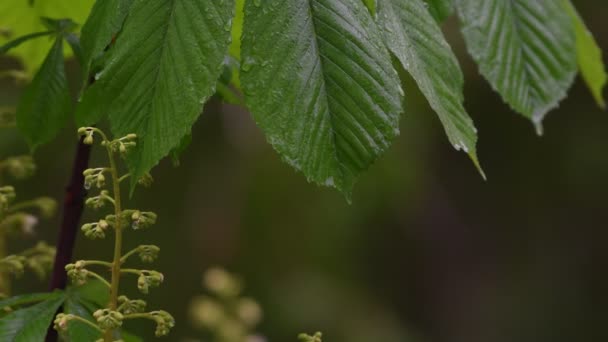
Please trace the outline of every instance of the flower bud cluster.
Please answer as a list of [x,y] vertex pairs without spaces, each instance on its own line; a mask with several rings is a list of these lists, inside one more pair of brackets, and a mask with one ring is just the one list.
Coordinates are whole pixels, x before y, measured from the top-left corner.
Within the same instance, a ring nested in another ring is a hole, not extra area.
[[[173,317],[164,310],[146,312],[146,301],[139,299],[131,299],[123,295],[119,295],[118,281],[114,277],[132,274],[137,275],[137,288],[146,295],[151,288],[158,287],[164,280],[163,274],[157,271],[126,268],[121,267],[133,256],[137,255],[142,262],[151,263],[157,259],[160,251],[159,247],[152,245],[141,245],[126,253],[114,253],[114,259],[110,262],[95,260],[79,261],[66,266],[66,272],[75,284],[82,285],[91,277],[97,278],[110,288],[111,297],[107,307],[94,311],[95,325],[104,333],[105,339],[98,341],[109,341],[107,336],[116,335],[115,330],[119,330],[125,321],[138,318],[153,320],[156,324],[156,336],[165,336],[175,324]],[[115,157],[117,155],[123,156],[136,146],[136,134],[130,134],[115,140],[109,140],[102,131],[94,127],[85,127],[78,130],[85,144],[93,144],[96,136],[101,137],[101,145],[108,151],[109,167],[90,168],[83,172],[85,180],[84,187],[89,189],[94,186],[100,190],[99,194],[86,199],[87,208],[101,209],[109,205],[114,211],[96,222],[84,224],[81,229],[89,239],[104,239],[108,230],[112,230],[118,246],[122,245],[122,235],[129,225],[134,229],[144,229],[156,223],[157,217],[156,213],[132,209],[122,210],[120,185],[122,181],[129,178],[129,174],[119,177]],[[86,269],[95,266],[107,267],[111,273],[111,279],[107,279],[103,276]],[[56,316],[57,328],[68,323],[65,316]],[[152,176],[146,175],[137,182],[141,184],[151,184]],[[111,184],[111,189],[105,189],[107,184]]]
[[203,275],[203,285],[212,296],[200,296],[193,300],[190,311],[192,320],[201,328],[209,332],[219,341],[233,342],[250,341],[266,341],[263,337],[254,333],[256,326],[261,322],[263,314],[260,306],[254,299],[241,296],[243,287],[240,279],[220,268],[212,268]]
[[322,334],[321,332],[317,332],[312,336],[305,334],[300,334],[298,337],[301,342],[322,342]]
[[[47,196],[25,201],[15,201],[16,196],[15,187],[8,185],[0,186],[0,239],[5,240],[12,236],[30,237],[35,235],[35,228],[39,222],[39,218],[29,211],[39,211],[38,216],[47,218],[52,216],[56,209],[56,202]],[[0,255],[0,268],[3,272],[0,277],[11,275],[20,276],[27,269],[31,270],[41,278],[45,277],[50,269],[54,260],[55,249],[40,241],[36,246],[11,255]],[[4,172],[16,179],[22,179],[31,176],[35,171],[36,167],[31,156],[24,156],[10,157],[0,162],[0,172]],[[9,244],[4,240],[3,244]]]
[[16,179],[23,179],[27,178],[31,176],[35,173],[36,167],[32,157],[28,155],[22,156],[10,157],[1,163],[1,166],[4,167],[9,174]]
[[163,282],[164,278],[163,274],[159,272],[152,270],[141,270],[139,276],[137,280],[137,286],[140,291],[145,294],[148,294],[150,288],[158,287]]
[[65,266],[66,271],[68,276],[75,285],[83,285],[87,282],[89,275],[89,271],[85,268],[87,264],[83,261],[77,261],[76,263],[72,263]]

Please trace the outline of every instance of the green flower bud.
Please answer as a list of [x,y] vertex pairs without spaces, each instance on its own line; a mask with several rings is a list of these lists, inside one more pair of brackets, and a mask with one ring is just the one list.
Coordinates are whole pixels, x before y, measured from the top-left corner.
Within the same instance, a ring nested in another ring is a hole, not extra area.
[[154,181],[152,176],[148,173],[146,173],[138,180],[138,184],[143,185],[141,186],[147,187],[151,186],[153,182]]
[[160,248],[156,246],[152,245],[141,245],[143,246],[139,246],[138,250],[141,261],[147,263],[151,263],[157,259],[160,251]]
[[131,300],[125,296],[119,296],[118,301],[119,305],[118,310],[125,315],[137,313],[143,313],[147,305],[145,301],[141,300]]
[[171,328],[175,327],[175,321],[173,317],[167,312],[163,310],[158,311],[150,312],[150,314],[156,323],[157,324],[155,332],[155,337],[161,337],[169,334]]
[[93,315],[97,322],[100,328],[104,330],[111,329],[115,329],[121,327],[123,322],[124,316],[120,312],[107,309],[101,309],[94,312]]
[[55,318],[53,328],[59,332],[63,332],[67,331],[68,327],[68,324],[71,319],[73,319],[73,315],[69,314],[59,313]]
[[53,216],[55,213],[57,207],[57,203],[54,199],[47,197],[41,197],[36,200],[36,204],[40,210],[43,217],[49,218]]
[[35,172],[36,168],[32,157],[28,155],[25,156],[11,157],[7,159],[4,163],[9,174],[18,179],[22,179],[26,178],[30,176]]
[[26,261],[27,261],[25,257],[16,255],[10,255],[0,260],[0,269],[3,269],[13,274],[18,277],[23,275]]
[[142,270],[138,278],[137,282],[137,286],[140,291],[145,294],[149,294],[149,287],[158,287],[163,282],[164,278],[163,274],[159,272],[151,270]]
[[300,334],[298,337],[301,342],[322,342],[322,334],[321,332],[317,332],[312,336],[305,334]]
[[66,265],[65,268],[68,276],[75,285],[83,285],[87,282],[88,278],[88,271],[84,268],[84,264],[82,261],[78,261],[78,262]]

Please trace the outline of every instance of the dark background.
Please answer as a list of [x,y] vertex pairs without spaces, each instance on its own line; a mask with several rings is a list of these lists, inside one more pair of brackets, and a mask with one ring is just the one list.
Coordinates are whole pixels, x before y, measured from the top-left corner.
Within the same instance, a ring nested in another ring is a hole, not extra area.
[[[260,331],[272,341],[294,341],[298,332],[322,330],[327,342],[514,342],[607,341],[608,300],[606,275],[608,263],[608,113],[600,111],[579,78],[566,100],[545,119],[545,136],[537,137],[531,123],[509,109],[480,76],[470,57],[466,54],[455,18],[444,27],[466,73],[466,105],[479,130],[479,156],[489,180],[484,183],[465,154],[456,152],[447,142],[441,125],[411,80],[405,80],[406,110],[401,123],[402,134],[391,149],[359,180],[350,206],[338,192],[308,184],[305,178],[280,161],[244,109],[212,101],[195,127],[193,143],[183,155],[177,169],[167,160],[152,172],[157,181],[151,189],[139,190],[128,206],[158,212],[159,223],[148,232],[128,232],[126,246],[154,242],[163,248],[157,268],[165,274],[165,283],[148,296],[150,307],[167,309],[179,322],[169,341],[201,335],[189,325],[187,315],[190,298],[203,292],[200,276],[210,266],[219,265],[244,276],[248,294],[257,298],[266,311]],[[21,199],[45,194],[61,199],[68,178],[76,142],[75,127],[71,126],[56,141],[36,151],[39,172],[31,181],[14,183]],[[604,51],[608,53],[608,1],[575,1]],[[77,251],[78,258],[111,257],[111,241],[92,242],[79,235]],[[0,158],[28,150],[18,134],[5,129],[0,136]],[[5,79],[0,80],[0,105],[15,105],[21,89]],[[16,291],[43,290],[47,285],[27,276],[16,284]],[[40,226],[39,236],[54,243],[59,217]],[[123,288],[135,289],[135,279],[123,281]],[[141,325],[130,330],[151,332],[153,327]],[[89,209],[84,220],[95,220],[98,215]],[[74,81],[78,80],[74,63],[68,65]],[[11,242],[15,250],[32,243]],[[2,60],[3,68],[15,62]],[[103,161],[97,150],[94,161]]]

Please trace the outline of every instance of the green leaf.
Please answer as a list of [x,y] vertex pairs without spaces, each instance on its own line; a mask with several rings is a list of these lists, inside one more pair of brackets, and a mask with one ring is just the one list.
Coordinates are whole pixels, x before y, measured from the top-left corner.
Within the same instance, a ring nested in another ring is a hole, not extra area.
[[53,139],[63,127],[70,114],[71,108],[71,101],[65,73],[63,54],[63,43],[62,38],[58,36],[43,64],[31,83],[26,88],[17,108],[16,117],[18,127],[30,145],[34,148]]
[[139,137],[137,146],[129,160],[133,175],[133,184],[179,144],[200,114],[204,104],[215,91],[215,84],[222,71],[224,57],[229,45],[234,4],[233,0],[135,0],[119,36],[108,53],[106,64],[95,83],[89,89],[98,100],[92,102],[101,107],[98,112],[108,111],[114,136],[123,136],[129,133],[136,133]]
[[265,133],[268,140],[287,163],[303,173],[309,181],[341,190],[348,198],[358,175],[369,167],[390,145],[399,132],[398,125],[403,94],[398,76],[392,65],[390,55],[383,43],[382,36],[368,10],[360,0],[268,0],[263,2],[251,1],[246,3],[242,51],[241,80],[247,103],[257,123]]
[[463,76],[458,61],[444,37],[440,28],[429,12],[423,0],[379,0],[378,5],[378,16],[379,26],[383,28],[387,45],[403,66],[414,78],[422,92],[438,115],[444,127],[449,140],[456,149],[461,149],[468,153],[477,166],[476,145],[477,138],[476,131],[472,121],[463,106]]
[[452,15],[454,10],[452,0],[424,0],[428,9],[437,22],[441,22],[445,21],[448,17]]
[[606,108],[606,103],[603,96],[603,90],[608,82],[608,77],[605,66],[603,62],[602,51],[591,33],[587,28],[582,18],[570,0],[564,0],[564,4],[567,12],[573,18],[576,34],[576,49],[579,68],[583,78],[587,84],[599,106],[604,109]]
[[95,58],[99,57],[111,42],[114,37],[120,30],[134,0],[96,0],[87,20],[82,28],[81,41],[83,56],[83,63],[84,77],[88,77],[89,71]]
[[0,308],[11,307],[31,304],[44,301],[54,297],[56,294],[52,292],[48,292],[46,293],[40,293],[28,294],[16,296],[11,297],[0,301]]
[[65,295],[60,292],[55,292],[51,297],[44,301],[35,305],[15,311],[3,317],[0,321],[0,341],[25,342],[43,341],[49,327],[54,317],[56,312],[65,300]]
[[363,0],[368,9],[372,15],[373,16],[377,15],[376,14],[376,0]]
[[41,37],[50,35],[54,33],[53,31],[44,31],[42,32],[38,32],[25,35],[8,42],[0,47],[0,54],[4,54],[8,52],[10,50],[17,47],[23,43],[29,41],[29,40]]
[[[101,337],[101,333],[96,329],[85,323],[77,320],[73,320],[68,323],[68,328],[66,333],[67,341],[71,341],[75,342],[80,341],[96,341]],[[64,304],[64,312],[67,314],[73,314],[94,323],[96,323],[92,315],[92,304],[88,303],[81,298],[77,297],[68,297]]]
[[[39,20],[43,17],[60,18],[70,18],[76,22],[83,23],[94,1],[95,0],[67,0],[35,1],[32,6],[25,0],[0,0],[0,28],[9,30],[12,37],[17,37],[36,32],[44,31],[46,26]],[[43,61],[47,52],[53,44],[53,40],[41,40],[39,41],[29,41],[10,51],[10,55],[17,57],[23,64],[27,72],[32,76]],[[0,36],[0,45],[12,39]]]
[[143,339],[133,334],[123,330],[121,333],[121,336],[124,342],[142,342],[143,340]]
[[463,25],[463,33],[469,51],[480,67],[480,71],[511,107],[533,121],[539,133],[542,133],[542,121],[547,112],[557,106],[564,97],[572,83],[577,70],[576,61],[576,47],[573,23],[560,2],[553,0],[489,0],[485,1],[473,0],[457,0],[456,6]]

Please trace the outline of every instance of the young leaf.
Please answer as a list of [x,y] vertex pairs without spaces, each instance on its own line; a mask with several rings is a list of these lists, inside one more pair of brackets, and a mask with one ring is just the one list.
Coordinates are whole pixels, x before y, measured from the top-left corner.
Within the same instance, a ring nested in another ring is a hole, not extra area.
[[542,133],[542,121],[547,112],[558,105],[571,85],[577,70],[576,61],[576,47],[573,23],[560,2],[553,0],[489,0],[485,1],[473,0],[456,0],[456,6],[463,25],[464,36],[469,52],[479,65],[481,72],[512,108],[530,119],[535,123],[538,132]]
[[[5,38],[0,35],[0,44],[4,44],[13,38],[36,32],[44,31],[46,29],[40,19],[41,17],[62,18],[70,18],[76,22],[83,23],[92,5],[94,0],[68,0],[36,1],[32,4],[25,0],[0,0],[0,28],[7,29],[11,33],[11,37]],[[20,59],[29,75],[33,75],[43,61],[47,52],[53,44],[52,40],[44,40],[29,41],[10,51],[9,54]]]
[[88,77],[89,71],[93,60],[101,54],[111,42],[113,38],[120,30],[134,0],[97,0],[93,6],[87,20],[82,28],[81,39],[81,43],[83,54],[83,73],[84,77]]
[[468,153],[477,166],[476,145],[477,138],[476,131],[472,121],[463,106],[463,76],[458,62],[449,45],[444,38],[440,28],[425,6],[423,0],[378,0],[378,21],[385,34],[385,39],[388,47],[415,80],[432,107],[437,113],[444,127],[449,140],[456,149],[461,149]]
[[48,328],[54,317],[56,312],[65,300],[65,295],[60,292],[55,292],[51,297],[44,301],[35,305],[15,311],[5,316],[0,319],[0,341],[24,342],[43,341]]
[[108,54],[105,66],[98,76],[97,81],[89,88],[98,100],[93,102],[107,109],[114,134],[120,136],[135,132],[139,138],[130,160],[134,183],[179,144],[183,137],[190,132],[191,127],[200,114],[204,104],[215,91],[214,87],[222,70],[224,57],[228,49],[234,5],[233,0],[135,0],[121,32]]
[[20,100],[16,113],[17,125],[33,149],[34,148],[52,140],[64,125],[69,116],[71,108],[71,101],[65,73],[63,54],[63,41],[61,37],[57,37],[54,44],[32,82],[25,90]]
[[603,90],[608,81],[608,76],[603,61],[602,52],[593,36],[586,26],[583,20],[570,0],[563,0],[566,10],[574,21],[576,36],[577,56],[579,68],[583,78],[587,84],[599,106],[604,109],[606,108],[606,103],[603,96]]
[[360,0],[265,0],[246,2],[242,52],[241,79],[247,105],[269,141],[285,161],[304,174],[309,180],[322,185],[335,187],[349,196],[356,177],[371,165],[399,133],[398,124],[403,94],[397,74],[392,66],[390,56],[383,43],[381,34],[368,10]]
[[452,0],[424,0],[428,9],[437,22],[442,22],[446,19],[453,14],[453,7]]

